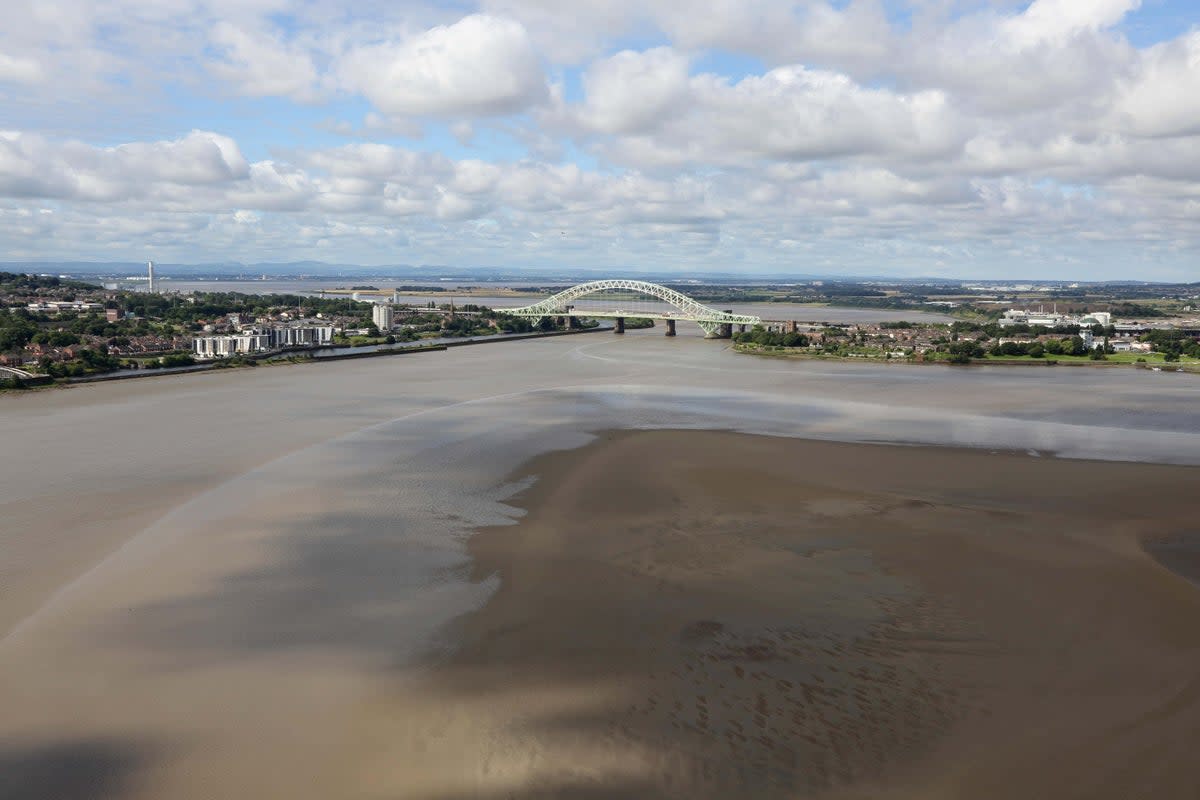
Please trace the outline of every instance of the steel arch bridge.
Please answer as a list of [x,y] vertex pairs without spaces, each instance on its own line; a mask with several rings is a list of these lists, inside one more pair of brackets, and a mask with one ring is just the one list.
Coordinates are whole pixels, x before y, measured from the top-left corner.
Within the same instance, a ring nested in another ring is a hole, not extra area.
[[[516,316],[537,318],[566,316],[613,318],[622,321],[627,317],[644,317],[667,320],[673,330],[673,322],[677,320],[695,321],[709,338],[727,335],[732,325],[756,325],[761,323],[761,317],[735,314],[711,308],[679,292],[664,286],[639,280],[609,279],[588,282],[576,285],[529,306],[505,309],[497,309]],[[650,312],[621,309],[574,309],[573,302],[591,295],[612,290],[622,290],[640,293],[661,300],[675,308],[676,312]]]

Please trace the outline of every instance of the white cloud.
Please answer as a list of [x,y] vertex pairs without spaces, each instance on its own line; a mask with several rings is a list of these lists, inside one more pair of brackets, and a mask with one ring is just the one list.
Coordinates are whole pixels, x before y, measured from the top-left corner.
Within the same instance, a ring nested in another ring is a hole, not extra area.
[[516,113],[545,100],[549,93],[541,64],[524,27],[515,21],[484,15],[471,15],[450,26],[441,26],[403,40],[354,48],[340,59],[338,69],[344,87],[361,93],[384,113],[411,116],[496,115]]
[[220,22],[212,29],[211,40],[220,53],[220,60],[210,63],[207,68],[214,75],[228,82],[236,93],[252,96],[283,96],[305,101],[314,100],[317,72],[310,54],[293,44],[288,44],[267,33],[247,30],[226,22]]
[[1200,135],[1200,29],[1174,40],[1154,46],[1142,55],[1134,73],[1120,83],[1118,96],[1112,110],[1114,126],[1141,136],[1155,137],[1189,135]]
[[45,77],[41,66],[35,59],[12,56],[0,52],[0,82],[29,83],[35,83]]
[[598,145],[608,157],[623,163],[649,167],[695,163],[730,164],[758,158],[804,160],[879,154],[901,154],[922,158],[952,154],[965,142],[972,125],[957,114],[945,93],[931,89],[911,94],[863,87],[843,74],[791,65],[733,83],[713,73],[687,77],[685,58],[663,48],[641,54],[623,53],[597,65],[585,78],[586,99],[573,118],[593,132],[625,134]]
[[587,126],[606,133],[627,133],[643,131],[657,127],[672,116],[684,110],[689,92],[688,59],[670,48],[662,47],[643,52],[623,51],[609,58],[593,63],[582,79],[587,102],[579,115]]
[[1001,34],[1017,45],[1026,47],[1046,42],[1061,43],[1082,33],[1092,33],[1109,28],[1116,24],[1128,13],[1142,5],[1140,0],[1041,0],[1035,0],[1023,13],[1007,20],[1001,26]]
[[825,66],[871,71],[873,67],[890,59],[895,39],[881,3],[876,0],[858,0],[838,5],[820,0],[801,2],[793,0],[720,0],[706,4],[702,14],[692,5],[659,0],[650,4],[655,20],[679,46],[690,48],[715,48],[753,54],[772,64],[787,64],[799,61]]
[[171,141],[136,142],[108,148],[98,148],[79,142],[56,143],[34,134],[11,132],[0,137],[0,194],[11,196],[52,197],[86,200],[109,200],[147,196],[163,185],[184,189],[231,182],[249,176],[249,166],[233,139],[214,133],[194,131],[183,138]]

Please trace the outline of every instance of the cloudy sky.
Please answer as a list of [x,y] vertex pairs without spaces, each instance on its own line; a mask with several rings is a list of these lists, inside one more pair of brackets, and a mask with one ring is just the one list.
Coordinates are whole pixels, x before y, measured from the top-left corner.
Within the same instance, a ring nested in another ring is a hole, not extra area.
[[344,2],[327,0],[6,0],[0,24],[0,259],[197,262],[318,260],[335,263],[614,267],[691,271],[1200,280],[1200,4],[1192,0],[526,0]]

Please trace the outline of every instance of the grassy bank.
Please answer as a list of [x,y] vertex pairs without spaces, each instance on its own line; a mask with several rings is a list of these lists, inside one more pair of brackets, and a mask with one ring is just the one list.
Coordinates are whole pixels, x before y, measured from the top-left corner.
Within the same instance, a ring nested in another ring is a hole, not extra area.
[[[1094,360],[1087,356],[1056,355],[1038,358],[1030,356],[996,356],[988,355],[983,358],[971,359],[970,364],[1029,366],[1081,366],[1107,368],[1120,367],[1157,368],[1195,373],[1200,373],[1200,360],[1183,358],[1176,362],[1167,362],[1162,353],[1121,353],[1109,354],[1102,360]],[[804,348],[793,348],[778,346],[762,346],[750,344],[733,344],[732,348],[735,352],[767,357],[809,360],[824,360],[854,362],[867,361],[894,364],[951,364],[945,354],[927,355],[922,359],[915,356],[899,357],[889,357],[883,352],[868,352],[845,354],[837,354],[811,351]]]

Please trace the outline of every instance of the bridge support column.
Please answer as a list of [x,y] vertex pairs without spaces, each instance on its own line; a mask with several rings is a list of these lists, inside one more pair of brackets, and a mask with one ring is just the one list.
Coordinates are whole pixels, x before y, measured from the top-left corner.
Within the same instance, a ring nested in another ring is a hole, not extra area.
[[666,331],[665,336],[672,337],[676,336],[676,321],[673,319],[666,319]]
[[614,333],[619,334],[624,334],[625,330],[625,318],[621,317],[616,317],[615,322]]
[[580,329],[580,323],[579,318],[572,315],[567,317],[567,323],[569,329]]
[[792,333],[796,333],[798,329],[798,325],[797,321],[793,320],[788,323],[788,332]]
[[728,323],[722,323],[720,326],[717,338],[727,339],[732,338],[732,324]]
[[744,324],[739,324],[738,327],[738,333],[742,333],[746,332],[746,327],[748,327]]

